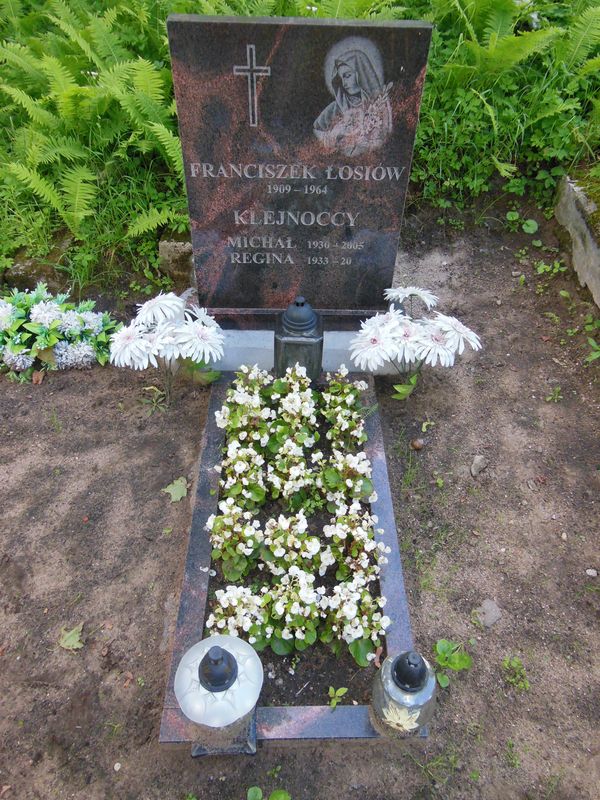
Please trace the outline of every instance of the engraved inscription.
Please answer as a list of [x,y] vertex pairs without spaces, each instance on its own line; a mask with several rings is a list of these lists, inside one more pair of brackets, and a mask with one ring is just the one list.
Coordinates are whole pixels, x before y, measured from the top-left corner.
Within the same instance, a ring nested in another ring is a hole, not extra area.
[[271,76],[271,68],[267,66],[258,66],[256,63],[256,49],[254,44],[247,44],[247,65],[235,65],[233,68],[234,75],[247,77],[248,87],[249,123],[251,127],[258,127],[258,109],[257,86],[256,80],[258,76]]

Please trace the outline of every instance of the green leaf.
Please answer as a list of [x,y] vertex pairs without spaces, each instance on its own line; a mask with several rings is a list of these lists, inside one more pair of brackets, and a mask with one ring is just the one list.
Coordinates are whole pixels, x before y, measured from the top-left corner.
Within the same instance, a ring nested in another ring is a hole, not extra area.
[[84,645],[81,636],[84,623],[82,622],[78,625],[76,625],[73,629],[69,630],[63,627],[61,630],[61,635],[59,641],[59,646],[67,650],[72,651],[81,649]]
[[436,675],[439,685],[443,688],[447,688],[450,682],[449,678],[446,674],[441,672],[437,672]]
[[469,669],[472,665],[472,657],[468,653],[463,650],[458,650],[448,659],[448,667],[455,671],[459,671]]
[[403,384],[398,384],[392,385],[396,393],[392,395],[393,399],[404,400],[408,398],[412,393],[417,385],[418,376],[416,373],[409,378],[407,383]]
[[522,229],[525,233],[529,234],[533,234],[537,232],[539,226],[536,220],[532,219],[526,219],[522,224]]
[[373,645],[370,639],[366,639],[362,638],[362,639],[355,640],[349,644],[349,650],[357,664],[362,667],[366,667],[369,666],[369,662],[366,657],[369,654],[373,652]]
[[334,488],[338,486],[342,481],[340,474],[335,469],[331,468],[324,469],[323,477],[326,483],[329,488]]
[[291,800],[290,794],[286,791],[281,789],[277,789],[270,794],[269,800]]
[[181,476],[166,487],[160,490],[170,495],[172,503],[177,502],[186,497],[188,492],[187,485],[187,481],[185,477]]
[[247,800],[263,800],[263,793],[261,789],[256,786],[252,786],[247,791]]
[[271,648],[275,654],[280,655],[287,655],[291,653],[295,648],[294,643],[294,639],[286,640],[281,639],[273,636],[270,641]]

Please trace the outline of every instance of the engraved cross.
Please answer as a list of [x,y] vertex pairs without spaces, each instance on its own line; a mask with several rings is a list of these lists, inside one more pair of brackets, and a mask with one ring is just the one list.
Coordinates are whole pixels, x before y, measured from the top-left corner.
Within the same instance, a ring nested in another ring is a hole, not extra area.
[[248,86],[249,118],[251,127],[256,127],[258,123],[257,84],[256,83],[257,76],[271,76],[271,68],[268,66],[257,66],[256,61],[255,44],[247,44],[247,65],[235,65],[233,68],[234,75],[243,76],[247,76]]

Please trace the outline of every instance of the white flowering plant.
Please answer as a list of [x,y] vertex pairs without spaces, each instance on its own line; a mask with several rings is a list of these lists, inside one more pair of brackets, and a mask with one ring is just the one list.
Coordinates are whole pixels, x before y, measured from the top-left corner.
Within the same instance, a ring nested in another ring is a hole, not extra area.
[[[352,361],[362,370],[374,371],[385,364],[391,363],[400,375],[409,377],[402,383],[394,385],[394,399],[406,399],[416,387],[417,377],[423,365],[453,367],[457,355],[463,355],[466,343],[475,351],[482,347],[478,335],[456,318],[435,312],[433,317],[414,317],[413,307],[417,302],[425,305],[428,311],[437,305],[438,298],[427,290],[414,286],[385,289],[384,296],[391,303],[387,312],[377,314],[361,323],[361,329],[349,344]],[[408,303],[409,311],[405,310]]]
[[151,367],[162,369],[166,399],[170,402],[173,378],[176,371],[182,367],[193,375],[201,374],[201,382],[208,383],[218,378],[219,373],[205,369],[208,364],[222,357],[224,337],[220,327],[206,309],[187,302],[193,291],[188,289],[181,297],[172,292],[162,293],[138,306],[136,317],[131,322],[114,333],[110,342],[110,360],[115,366],[141,370]]
[[45,283],[39,282],[34,291],[13,289],[10,293],[0,297],[0,368],[11,379],[23,382],[29,381],[36,369],[43,370],[86,369],[96,363],[105,364],[109,357],[109,337],[119,324],[109,314],[94,311],[95,303],[90,300],[76,304],[69,302],[68,294],[51,295]]
[[221,474],[218,513],[210,516],[206,524],[212,547],[212,556],[229,585],[217,591],[206,627],[246,637],[259,651],[268,645],[276,654],[287,654],[320,641],[328,644],[337,654],[346,643],[357,663],[365,667],[372,658],[390,621],[381,611],[386,601],[376,593],[379,572],[389,550],[378,536],[377,519],[365,506],[376,500],[369,459],[359,448],[366,439],[361,394],[368,384],[350,380],[343,365],[320,392],[312,389],[304,368],[297,365],[279,379],[256,367],[241,367],[216,417],[217,425],[226,431],[223,461],[214,468]]

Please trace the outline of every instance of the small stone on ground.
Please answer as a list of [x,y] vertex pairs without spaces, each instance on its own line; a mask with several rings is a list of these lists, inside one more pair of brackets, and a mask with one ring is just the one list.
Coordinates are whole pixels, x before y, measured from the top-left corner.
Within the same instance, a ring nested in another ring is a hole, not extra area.
[[482,603],[481,606],[476,609],[476,613],[481,623],[487,628],[491,627],[502,618],[502,611],[495,601],[487,597]]
[[486,469],[490,462],[482,455],[477,454],[474,458],[470,468],[471,475],[476,478],[482,471]]

